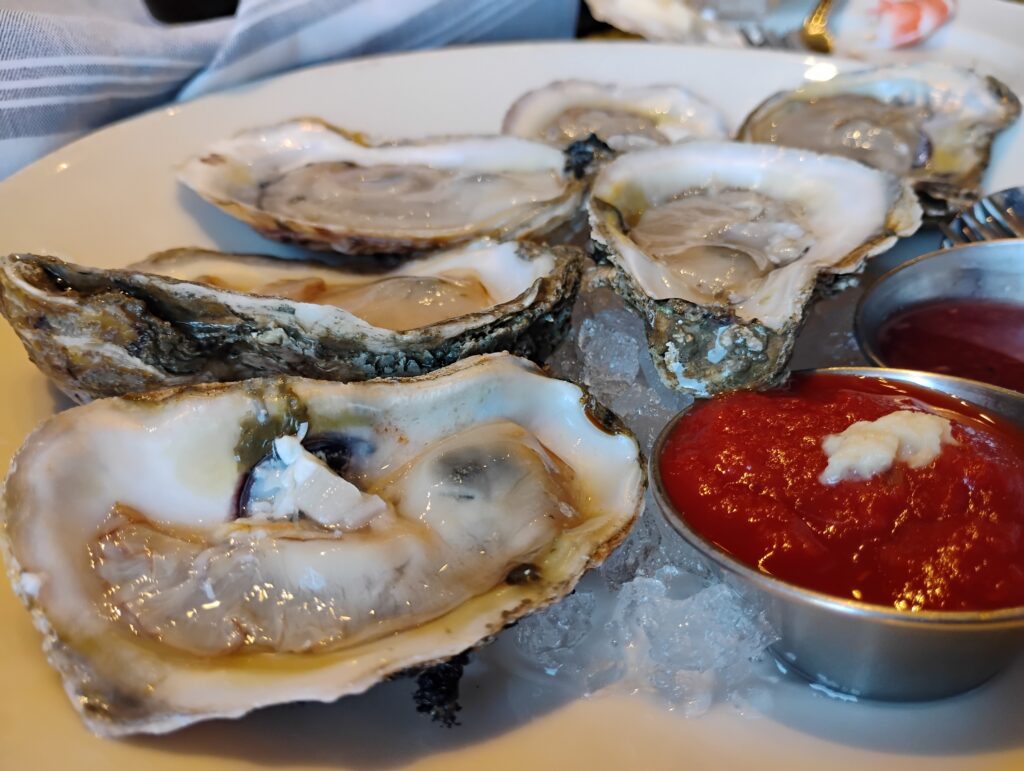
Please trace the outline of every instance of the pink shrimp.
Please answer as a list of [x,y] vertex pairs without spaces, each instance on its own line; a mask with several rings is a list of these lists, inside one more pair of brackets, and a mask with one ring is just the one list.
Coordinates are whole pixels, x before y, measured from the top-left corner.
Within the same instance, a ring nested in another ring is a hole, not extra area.
[[955,9],[955,0],[877,0],[876,8],[868,13],[876,17],[878,25],[876,41],[881,48],[893,48],[916,44],[933,33],[951,17]]

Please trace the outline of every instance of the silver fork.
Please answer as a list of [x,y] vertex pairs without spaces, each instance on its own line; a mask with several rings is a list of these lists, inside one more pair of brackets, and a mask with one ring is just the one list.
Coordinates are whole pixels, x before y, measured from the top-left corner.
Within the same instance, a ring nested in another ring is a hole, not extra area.
[[939,227],[944,236],[943,247],[972,242],[1018,238],[1024,238],[1024,186],[1004,190],[981,199],[971,206],[966,208],[948,221],[940,223]]

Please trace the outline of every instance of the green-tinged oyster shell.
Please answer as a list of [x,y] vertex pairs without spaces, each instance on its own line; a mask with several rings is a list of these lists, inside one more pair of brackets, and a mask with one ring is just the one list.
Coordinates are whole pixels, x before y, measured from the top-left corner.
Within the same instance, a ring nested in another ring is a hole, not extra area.
[[[660,376],[668,387],[702,396],[740,388],[762,388],[782,380],[807,310],[817,290],[846,284],[863,269],[866,258],[890,248],[899,236],[912,234],[921,224],[921,210],[908,183],[850,160],[768,145],[696,141],[621,156],[598,173],[588,205],[596,256],[610,264],[598,279],[616,291],[644,318],[650,351]],[[666,209],[695,200],[699,205],[683,211],[676,230],[664,227],[660,248],[674,248],[681,261],[670,263],[632,239],[642,216],[664,205]],[[693,262],[690,250],[717,249],[736,255],[753,254],[760,260],[755,277],[734,286],[723,282],[731,267],[702,252]],[[757,242],[762,232],[783,242],[795,228],[799,245],[777,263],[769,253],[775,241]],[[724,227],[736,211],[737,232]]]
[[[507,350],[542,362],[564,334],[578,286],[582,255],[573,248],[511,243],[478,245],[465,250],[475,259],[514,260],[529,268],[546,266],[511,298],[481,312],[402,332],[374,327],[340,308],[249,294],[130,269],[116,270],[89,268],[38,255],[12,255],[0,259],[0,310],[15,330],[34,363],[63,390],[78,401],[175,385],[236,380],[279,374],[349,381],[378,377],[419,375],[475,354]],[[238,261],[267,259],[230,256]],[[419,261],[416,269],[422,271],[427,263]]]

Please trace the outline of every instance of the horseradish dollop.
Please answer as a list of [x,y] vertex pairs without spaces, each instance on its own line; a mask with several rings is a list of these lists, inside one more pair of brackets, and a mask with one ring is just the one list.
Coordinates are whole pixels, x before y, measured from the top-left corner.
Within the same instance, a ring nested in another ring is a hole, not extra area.
[[822,448],[828,459],[828,464],[819,477],[820,483],[830,485],[847,480],[868,479],[888,470],[898,461],[914,469],[929,465],[938,457],[944,444],[955,444],[949,419],[936,415],[912,410],[899,410],[872,421],[857,421],[840,433],[826,435],[822,441]]

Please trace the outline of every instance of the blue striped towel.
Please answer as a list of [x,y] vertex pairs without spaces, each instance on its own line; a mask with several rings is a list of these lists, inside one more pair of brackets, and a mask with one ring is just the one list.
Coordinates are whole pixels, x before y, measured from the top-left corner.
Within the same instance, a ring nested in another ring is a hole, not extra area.
[[299,66],[345,57],[480,41],[570,36],[574,28],[578,0],[242,0],[234,18],[170,27],[151,20],[141,0],[0,0],[0,178],[84,133],[112,121],[170,101],[189,98]]

